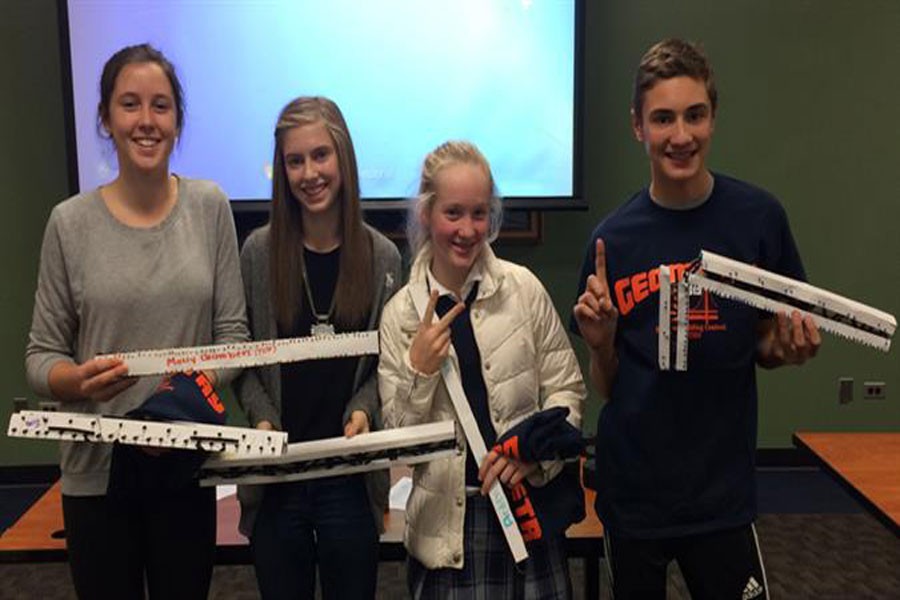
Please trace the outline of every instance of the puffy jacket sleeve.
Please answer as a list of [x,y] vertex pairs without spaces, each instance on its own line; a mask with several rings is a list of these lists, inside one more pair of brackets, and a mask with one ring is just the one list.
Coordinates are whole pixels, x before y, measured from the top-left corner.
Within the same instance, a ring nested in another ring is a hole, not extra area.
[[409,349],[418,323],[409,294],[409,290],[405,286],[385,307],[380,327],[381,350],[378,371],[378,385],[386,428],[407,426],[429,422],[434,394],[441,378],[440,371],[428,376],[418,371],[409,363]]

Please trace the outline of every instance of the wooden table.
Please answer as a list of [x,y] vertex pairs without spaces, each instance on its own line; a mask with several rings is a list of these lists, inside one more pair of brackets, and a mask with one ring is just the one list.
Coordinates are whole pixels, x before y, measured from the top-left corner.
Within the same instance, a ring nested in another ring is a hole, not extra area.
[[66,547],[61,505],[60,482],[57,481],[10,527],[0,537],[0,559],[4,562],[50,562],[66,560]]
[[[56,482],[0,537],[0,562],[55,562],[67,560],[61,504],[60,483]],[[585,489],[586,519],[567,530],[567,549],[569,556],[583,559],[585,571],[585,598],[599,598],[599,561],[603,554],[602,528],[594,509],[595,492]],[[251,560],[247,539],[238,532],[239,504],[235,495],[229,495],[217,501],[217,564],[250,564]],[[407,555],[403,546],[403,533],[405,522],[405,510],[391,510],[385,517],[385,531],[380,540],[380,560],[404,560]]]
[[811,432],[798,432],[793,435],[794,444],[799,448],[809,451],[825,469],[832,475],[859,501],[894,534],[900,537],[900,432],[875,433],[837,432],[833,433]]

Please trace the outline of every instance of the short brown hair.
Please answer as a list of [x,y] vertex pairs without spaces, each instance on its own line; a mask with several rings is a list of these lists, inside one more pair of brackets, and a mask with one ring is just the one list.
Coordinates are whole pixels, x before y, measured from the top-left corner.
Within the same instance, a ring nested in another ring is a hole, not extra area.
[[642,57],[635,76],[632,103],[632,108],[637,119],[641,118],[645,93],[661,80],[682,76],[693,78],[704,83],[710,100],[712,113],[714,116],[717,106],[717,92],[712,68],[706,55],[699,45],[678,38],[669,38],[654,44]]

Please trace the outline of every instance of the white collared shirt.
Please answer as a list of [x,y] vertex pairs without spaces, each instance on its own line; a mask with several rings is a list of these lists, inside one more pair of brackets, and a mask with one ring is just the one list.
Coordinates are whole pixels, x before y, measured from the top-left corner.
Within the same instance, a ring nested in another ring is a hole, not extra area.
[[483,268],[480,260],[476,260],[475,264],[471,268],[461,288],[462,298],[457,297],[456,293],[449,289],[438,281],[431,269],[430,265],[426,268],[426,273],[429,289],[433,290],[437,290],[440,296],[447,295],[451,296],[455,300],[463,302],[468,296],[476,282],[480,282],[483,278]]

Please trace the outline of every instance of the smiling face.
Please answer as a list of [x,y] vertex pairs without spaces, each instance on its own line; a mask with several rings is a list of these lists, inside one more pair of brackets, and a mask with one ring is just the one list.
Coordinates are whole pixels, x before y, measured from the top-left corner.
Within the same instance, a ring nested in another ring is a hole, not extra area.
[[632,124],[635,137],[643,144],[650,160],[652,181],[651,186],[654,196],[673,202],[695,200],[703,195],[709,186],[709,176],[705,162],[714,130],[714,115],[706,85],[701,81],[685,75],[660,80],[644,93],[641,115],[632,114]]
[[342,183],[339,160],[333,140],[324,123],[319,121],[313,123],[290,128],[284,135],[283,144],[283,160],[290,189],[294,197],[300,204],[305,217],[340,214],[339,196]]
[[166,74],[158,64],[151,62],[140,62],[124,65],[116,78],[109,105],[108,115],[102,124],[113,140],[116,148],[120,171],[157,172],[167,175],[170,155],[178,134],[176,105],[171,84]]
[[433,250],[432,270],[436,278],[448,288],[456,290],[460,287],[483,249],[490,226],[490,202],[492,191],[490,179],[482,166],[466,163],[453,163],[439,170],[435,178],[435,197],[429,208],[425,209],[420,216],[422,226],[429,233]]

